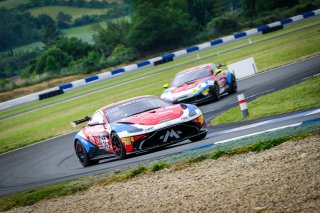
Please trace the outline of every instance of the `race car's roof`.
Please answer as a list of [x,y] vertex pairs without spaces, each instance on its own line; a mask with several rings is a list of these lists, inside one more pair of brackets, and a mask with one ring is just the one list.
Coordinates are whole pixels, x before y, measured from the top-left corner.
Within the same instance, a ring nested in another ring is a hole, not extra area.
[[139,96],[128,99],[127,99],[117,102],[107,105],[101,108],[100,110],[102,110],[102,111],[113,106],[115,106],[123,103],[128,102],[139,99],[143,98],[147,98],[152,97],[158,98],[159,97],[148,95],[144,95],[146,96]]
[[182,73],[193,72],[203,68],[211,68],[211,64],[203,64],[198,66],[190,68],[189,68],[185,70],[181,71],[178,73],[177,74],[177,75]]

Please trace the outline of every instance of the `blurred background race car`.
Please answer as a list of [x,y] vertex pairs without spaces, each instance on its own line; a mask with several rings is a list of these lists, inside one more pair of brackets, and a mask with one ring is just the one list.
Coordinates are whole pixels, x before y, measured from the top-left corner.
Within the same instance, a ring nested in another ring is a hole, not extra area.
[[199,108],[191,104],[180,104],[174,105],[154,96],[142,96],[111,104],[104,107],[98,110],[90,117],[86,116],[85,118],[71,122],[73,126],[88,121],[87,125],[81,130],[77,134],[74,141],[74,146],[76,154],[80,162],[84,167],[96,164],[102,159],[114,156],[120,159],[124,159],[128,154],[137,153],[189,139],[191,141],[198,141],[204,139],[207,134],[204,118]]
[[223,70],[220,68],[226,65],[222,64],[218,65],[212,64],[206,64],[187,69],[178,73],[173,80],[170,86],[167,83],[163,86],[166,90],[162,93],[161,98],[172,103],[192,103],[196,104],[204,102],[211,100],[218,100],[222,94],[233,93],[237,93],[237,84],[236,79],[234,75],[231,71]]

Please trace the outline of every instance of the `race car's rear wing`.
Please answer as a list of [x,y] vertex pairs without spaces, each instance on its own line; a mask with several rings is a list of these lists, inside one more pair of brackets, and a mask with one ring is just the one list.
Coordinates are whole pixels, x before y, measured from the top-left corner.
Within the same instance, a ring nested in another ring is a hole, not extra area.
[[74,127],[76,127],[76,125],[83,123],[90,120],[92,118],[88,116],[85,116],[84,118],[77,120],[71,122],[71,125]]

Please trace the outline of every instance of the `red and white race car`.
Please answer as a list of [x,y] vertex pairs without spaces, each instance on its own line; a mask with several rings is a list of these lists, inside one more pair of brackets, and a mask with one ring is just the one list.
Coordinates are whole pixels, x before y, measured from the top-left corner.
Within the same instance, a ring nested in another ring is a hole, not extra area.
[[161,98],[168,101],[172,103],[192,103],[196,104],[204,102],[211,100],[218,100],[222,94],[231,93],[237,93],[237,84],[236,79],[234,75],[231,71],[219,69],[225,64],[218,65],[212,64],[203,64],[180,72],[176,75],[171,84],[171,88],[167,83],[162,87],[166,88],[166,89],[161,96]]
[[98,163],[100,159],[115,156],[119,159],[123,159],[129,154],[136,153],[182,141],[188,139],[192,141],[196,141],[204,139],[207,134],[204,118],[199,108],[191,104],[180,104],[174,105],[154,96],[143,96],[126,100],[108,105],[98,110],[91,116],[72,122],[73,126],[88,121],[87,125],[75,135],[74,145],[75,151],[80,162],[84,167]]

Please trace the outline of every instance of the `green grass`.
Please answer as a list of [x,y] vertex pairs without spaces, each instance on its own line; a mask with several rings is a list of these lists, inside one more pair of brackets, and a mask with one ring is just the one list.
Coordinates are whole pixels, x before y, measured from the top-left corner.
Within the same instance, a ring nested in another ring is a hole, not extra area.
[[88,25],[77,27],[75,27],[63,30],[64,33],[66,37],[75,37],[81,39],[81,40],[89,43],[93,43],[93,34],[95,33],[93,29],[94,24],[90,25]]
[[239,107],[234,107],[228,110],[211,121],[211,125],[219,124],[224,123],[235,122],[245,120],[253,119],[290,112],[313,107],[320,107],[320,76],[317,76],[298,84],[276,92],[257,98],[257,99],[247,103],[248,108],[249,112],[249,116],[244,119],[243,120],[241,111]]
[[8,210],[17,207],[31,205],[39,201],[56,197],[70,195],[89,188],[94,185],[96,186],[107,185],[128,180],[140,175],[156,172],[166,168],[171,168],[174,170],[180,170],[194,164],[207,160],[215,160],[221,157],[231,157],[235,155],[253,152],[260,152],[274,147],[288,141],[295,141],[313,136],[319,137],[320,133],[319,130],[308,132],[303,132],[293,136],[284,136],[267,140],[261,140],[252,144],[223,150],[219,150],[201,155],[194,155],[185,160],[182,159],[178,161],[169,163],[165,160],[155,161],[146,166],[138,165],[127,171],[117,172],[112,175],[107,175],[107,177],[101,176],[90,177],[49,186],[44,187],[24,192],[19,193],[2,198],[0,198],[0,211]]
[[31,2],[31,0],[5,0],[7,1],[0,2],[0,8],[3,7],[7,8],[9,9],[14,8],[19,5],[21,4],[25,4]]
[[41,14],[46,14],[53,18],[54,19],[56,19],[58,13],[62,11],[63,12],[72,16],[73,20],[79,18],[84,15],[102,15],[104,14],[109,10],[105,9],[99,9],[87,8],[83,8],[68,6],[45,6],[43,7],[39,7],[28,10],[33,16],[38,16]]
[[31,205],[41,200],[52,198],[56,197],[69,195],[86,189],[92,186],[93,182],[89,182],[84,179],[79,179],[79,180],[62,183],[50,186],[43,187],[36,189],[24,192],[19,193],[9,196],[2,198],[0,198],[0,211],[5,211],[13,208],[14,207],[24,206]]
[[150,170],[153,172],[159,171],[165,168],[169,167],[169,164],[163,161],[159,161],[159,162],[152,163],[150,167]]
[[14,52],[17,53],[24,53],[30,51],[32,51],[36,49],[42,49],[46,46],[41,42],[33,42],[35,43],[30,43],[30,44],[19,47],[14,49]]
[[[180,66],[144,79],[101,91],[76,99],[37,110],[29,113],[0,121],[0,153],[6,152],[45,139],[74,130],[70,125],[71,121],[93,113],[97,109],[107,104],[135,96],[148,94],[159,96],[162,92],[162,85],[171,81],[174,75],[183,69],[203,63],[214,62],[218,63],[220,62],[231,63],[252,56],[255,58],[259,71],[264,70],[291,62],[304,57],[320,53],[320,35],[319,26],[314,26],[308,29],[290,34],[260,43],[254,44],[226,54],[222,54],[218,56],[192,62],[191,64],[183,65],[185,63],[196,59],[196,55],[188,56],[170,63],[121,76],[107,81],[95,84],[46,100],[32,103],[1,111],[0,117],[24,111],[28,109],[58,100],[65,100],[66,98],[119,82],[163,69],[178,65]],[[234,41],[234,43],[204,51],[199,53],[202,58],[202,54],[216,54],[229,48],[231,49],[240,44]],[[314,22],[315,18],[309,21]],[[244,42],[247,40],[237,41]],[[307,39],[305,35],[308,35]]]
[[[95,33],[94,29],[93,29],[95,25],[100,24],[98,25],[106,26],[106,22],[104,21],[101,22],[78,27],[74,27],[67,29],[63,30],[63,34],[64,33],[66,37],[75,37],[80,39],[83,41],[90,43],[94,43],[93,38],[93,36]],[[113,20],[121,19],[125,19],[129,20],[130,18],[128,15],[127,17],[123,17],[112,19]]]

